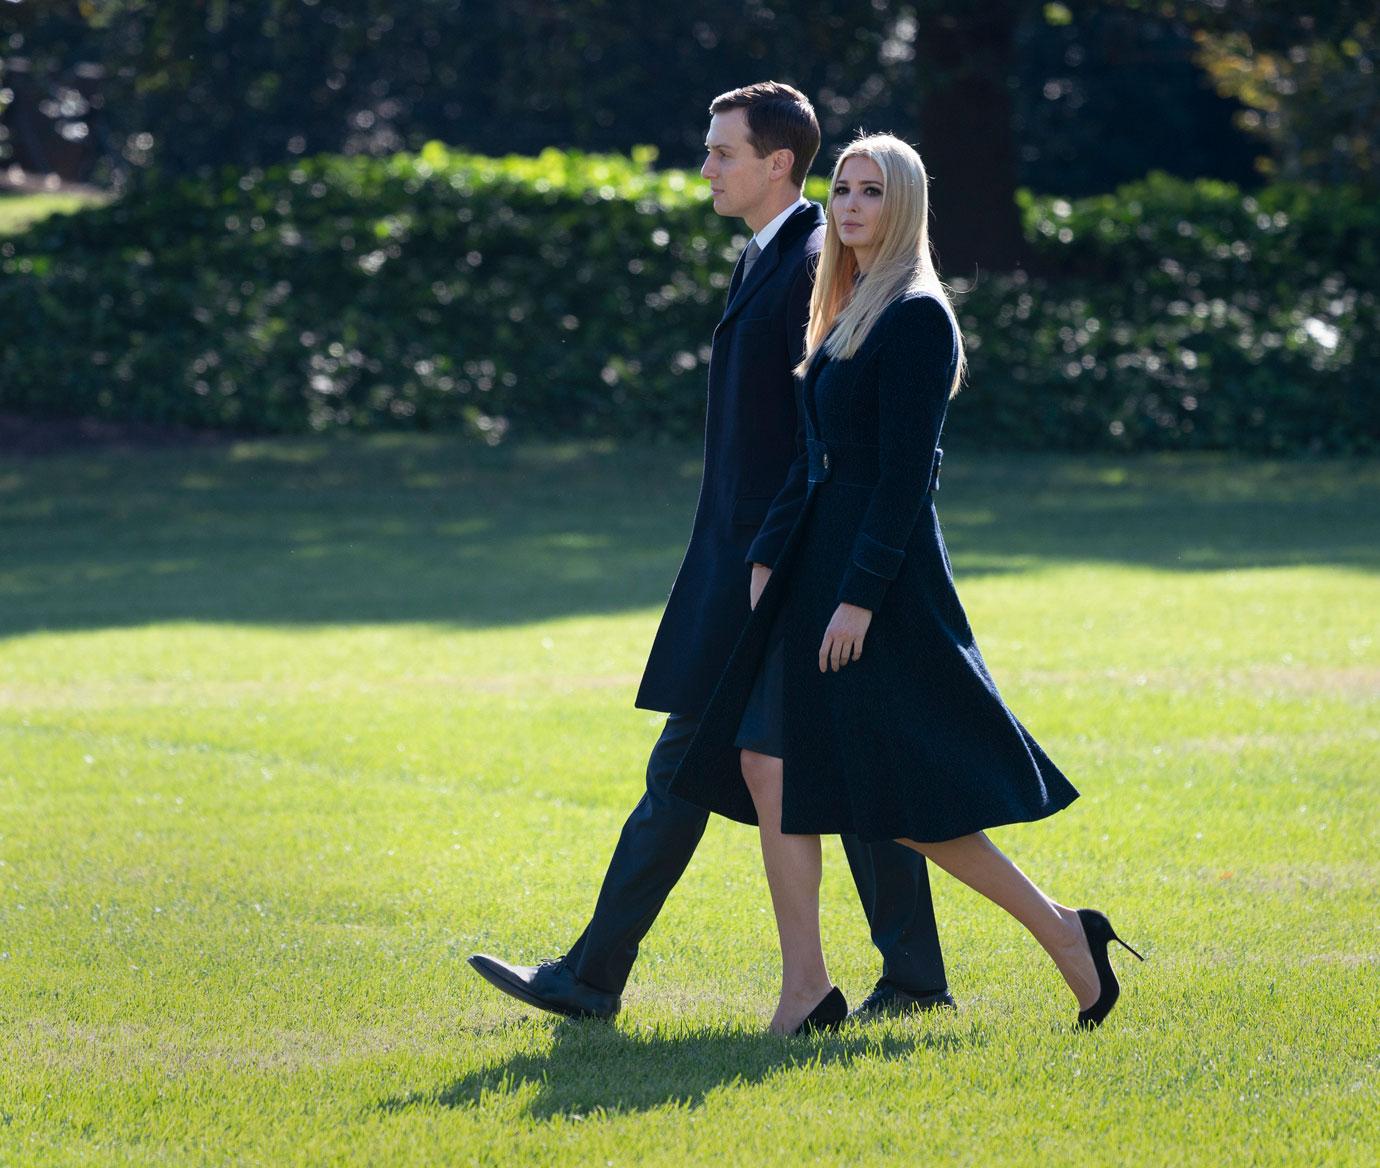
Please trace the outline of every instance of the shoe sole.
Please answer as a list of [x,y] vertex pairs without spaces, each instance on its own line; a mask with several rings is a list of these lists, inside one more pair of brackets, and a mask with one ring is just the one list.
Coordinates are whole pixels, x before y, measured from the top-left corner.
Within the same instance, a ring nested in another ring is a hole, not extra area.
[[524,985],[509,978],[500,968],[490,967],[476,956],[471,956],[467,962],[477,973],[498,990],[527,1005],[558,1016],[582,1020],[589,1019],[607,1021],[614,1017],[614,1013],[603,1014],[595,1012],[568,1009],[542,999],[530,991]]

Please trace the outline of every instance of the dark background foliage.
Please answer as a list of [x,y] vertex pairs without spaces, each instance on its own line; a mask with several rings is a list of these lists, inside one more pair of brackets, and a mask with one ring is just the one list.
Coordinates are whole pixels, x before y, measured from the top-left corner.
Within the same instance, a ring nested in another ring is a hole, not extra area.
[[[944,81],[924,60],[925,6],[878,4],[868,0],[796,0],[790,4],[713,0],[676,10],[656,0],[590,3],[358,0],[193,0],[186,4],[20,0],[3,13],[4,59],[27,101],[64,127],[85,123],[91,130],[84,177],[104,178],[154,163],[180,174],[227,162],[263,166],[305,153],[389,153],[439,139],[482,153],[534,153],[549,146],[616,152],[638,142],[655,145],[668,166],[695,163],[703,132],[698,117],[709,96],[766,73],[787,77],[818,99],[828,149],[862,124],[918,137],[923,97]],[[1152,168],[1182,175],[1250,179],[1253,151],[1229,123],[1240,103],[1217,96],[1191,60],[1195,44],[1184,22],[1122,6],[1090,6],[1064,23],[1049,23],[1039,3],[998,3],[994,30],[1013,47],[1020,183],[1051,194],[1103,190]],[[1102,150],[1105,129],[1129,118],[1137,124],[1133,161]],[[10,151],[43,170],[42,143],[11,142]],[[99,92],[99,105],[62,103],[60,93],[71,86]]]
[[[1027,264],[1013,202],[1018,184],[1046,193],[1079,194],[1109,189],[1152,170],[1252,183],[1258,147],[1232,126],[1241,104],[1217,94],[1192,59],[1196,46],[1185,20],[1123,3],[1065,7],[1024,0],[995,0],[982,6],[877,3],[867,0],[716,0],[679,7],[657,1],[417,0],[197,0],[182,5],[129,0],[24,0],[0,16],[10,27],[2,66],[14,99],[6,116],[12,153],[31,169],[62,169],[108,185],[149,167],[184,175],[223,165],[263,166],[314,153],[387,154],[438,139],[482,154],[533,153],[550,146],[605,152],[648,143],[673,167],[697,162],[706,104],[716,93],[767,74],[792,81],[817,99],[828,153],[860,127],[892,130],[916,142],[944,181],[935,190],[940,250],[953,270]],[[1114,132],[1134,118],[1135,135]]]
[[[335,426],[460,427],[492,441],[509,432],[691,433],[700,424],[704,352],[742,226],[716,221],[675,167],[698,164],[707,102],[718,91],[768,74],[795,82],[816,98],[829,151],[861,127],[896,131],[921,147],[933,177],[933,230],[944,274],[958,290],[972,351],[973,382],[954,426],[991,442],[1093,447],[1234,446],[1257,450],[1368,450],[1376,448],[1376,145],[1380,140],[1374,5],[1344,0],[1306,12],[1288,0],[1090,0],[1086,3],[841,0],[712,0],[685,7],[644,0],[351,0],[18,0],[0,5],[0,160],[11,178],[47,173],[98,183],[119,197],[113,207],[50,223],[0,245],[0,408],[278,431]],[[482,157],[552,149],[537,162]]]

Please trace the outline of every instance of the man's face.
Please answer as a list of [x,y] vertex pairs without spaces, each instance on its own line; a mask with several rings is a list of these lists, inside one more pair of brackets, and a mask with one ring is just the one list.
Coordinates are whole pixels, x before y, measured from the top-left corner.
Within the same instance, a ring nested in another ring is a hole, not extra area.
[[748,218],[756,208],[769,201],[771,194],[769,176],[772,170],[772,157],[759,158],[748,140],[749,130],[745,111],[740,108],[713,115],[705,142],[707,156],[700,173],[710,184],[715,212],[721,216]]

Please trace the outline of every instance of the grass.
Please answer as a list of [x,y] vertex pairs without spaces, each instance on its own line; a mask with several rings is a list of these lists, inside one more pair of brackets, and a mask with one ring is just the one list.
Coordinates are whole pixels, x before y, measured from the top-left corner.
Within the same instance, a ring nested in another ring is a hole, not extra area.
[[84,188],[79,192],[68,192],[0,195],[0,235],[16,234],[53,214],[67,214],[107,201],[107,196]]
[[[764,1036],[779,966],[753,834],[717,821],[646,944],[615,1026],[537,1017],[493,993],[462,962],[476,948],[531,959],[561,951],[583,922],[659,725],[630,700],[694,509],[697,451],[576,445],[473,450],[426,438],[50,453],[0,465],[0,1164],[855,1163],[1373,1164],[1380,1046],[1377,1012],[1380,473],[1373,464],[981,456],[950,450],[940,502],[963,597],[1007,699],[1085,793],[1066,815],[996,836],[1036,878],[1068,903],[1101,905],[1149,961],[1123,970],[1124,1003],[1097,1035],[1070,1034],[1073,1001],[1020,928],[944,876],[934,886],[958,1013],[797,1042]],[[826,845],[824,920],[832,973],[853,998],[878,974],[839,848]]]

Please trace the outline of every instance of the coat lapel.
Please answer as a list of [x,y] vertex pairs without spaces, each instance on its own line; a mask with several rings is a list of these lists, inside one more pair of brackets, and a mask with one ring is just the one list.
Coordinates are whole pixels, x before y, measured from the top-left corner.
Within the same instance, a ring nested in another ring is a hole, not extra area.
[[[779,265],[783,248],[824,222],[823,212],[817,204],[811,203],[807,206],[801,207],[784,222],[771,242],[758,259],[747,279],[741,282],[729,300],[720,323],[720,327],[733,317],[748,303]],[[738,281],[743,260],[741,254],[734,275],[734,282]]]
[[734,314],[765,282],[780,264],[779,234],[760,255],[747,279],[742,282],[730,300],[724,315],[724,320]]

